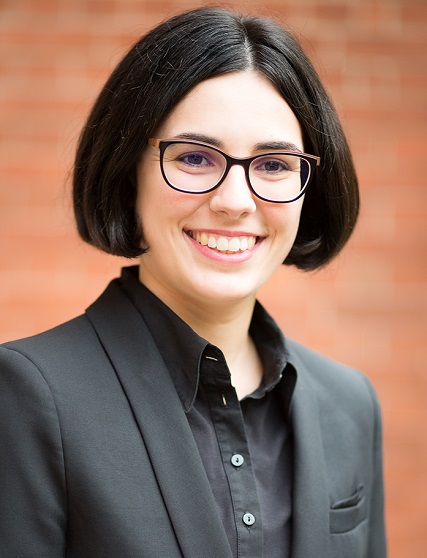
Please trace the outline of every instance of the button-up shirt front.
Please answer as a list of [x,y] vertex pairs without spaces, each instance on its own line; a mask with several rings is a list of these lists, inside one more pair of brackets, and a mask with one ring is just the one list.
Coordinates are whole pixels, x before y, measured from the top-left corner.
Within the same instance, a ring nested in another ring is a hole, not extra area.
[[292,442],[288,416],[289,406],[296,379],[295,369],[288,363],[284,338],[279,328],[258,302],[255,307],[250,332],[263,364],[264,374],[261,384],[254,392],[240,401],[232,384],[230,373],[222,351],[198,335],[169,308],[138,281],[137,268],[124,268],[121,281],[122,286],[137,308],[149,329],[164,359],[184,408],[221,516],[233,554],[237,558],[285,558],[290,556],[291,544],[292,500]]

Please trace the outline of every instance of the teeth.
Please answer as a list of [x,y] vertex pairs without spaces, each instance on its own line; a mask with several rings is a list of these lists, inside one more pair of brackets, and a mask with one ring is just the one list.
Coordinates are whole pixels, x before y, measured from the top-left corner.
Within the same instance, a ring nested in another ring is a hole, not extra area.
[[256,236],[251,236],[233,237],[229,238],[222,236],[209,235],[205,232],[197,233],[190,232],[190,236],[202,245],[215,249],[222,252],[231,252],[235,253],[241,251],[245,251],[254,247],[256,240]]
[[229,244],[228,239],[227,239],[224,237],[219,237],[217,241],[216,242],[216,248],[220,251],[226,252],[229,248]]
[[241,243],[240,242],[238,238],[234,237],[228,242],[228,250],[232,252],[236,252],[240,250]]
[[240,242],[240,249],[243,251],[248,249],[248,241],[247,237],[243,237]]

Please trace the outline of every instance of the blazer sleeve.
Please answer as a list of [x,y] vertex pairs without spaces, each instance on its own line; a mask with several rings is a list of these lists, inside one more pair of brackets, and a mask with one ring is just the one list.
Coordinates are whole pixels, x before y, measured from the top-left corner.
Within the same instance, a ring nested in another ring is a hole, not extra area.
[[53,394],[42,373],[27,357],[13,349],[0,346],[0,557],[6,558],[58,558],[65,555],[66,503],[65,471],[61,435],[61,429]]
[[373,403],[374,415],[373,458],[373,477],[369,516],[370,520],[369,525],[368,558],[386,558],[387,554],[385,529],[384,510],[384,490],[383,473],[382,450],[382,426],[380,406],[375,392],[371,384],[368,379],[364,377],[369,389]]

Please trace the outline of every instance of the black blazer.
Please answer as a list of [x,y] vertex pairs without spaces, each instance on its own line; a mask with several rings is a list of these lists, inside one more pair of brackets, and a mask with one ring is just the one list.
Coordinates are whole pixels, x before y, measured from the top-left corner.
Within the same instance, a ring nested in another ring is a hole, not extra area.
[[[164,363],[141,317],[115,280],[83,316],[40,335],[1,346],[0,351],[0,557],[7,558],[232,558],[231,551],[186,415]],[[292,558],[382,558],[386,555],[384,538],[380,416],[377,401],[371,385],[363,375],[312,352],[293,342],[288,342],[289,360],[297,370],[297,382],[291,408],[295,455],[293,501],[293,527]]]

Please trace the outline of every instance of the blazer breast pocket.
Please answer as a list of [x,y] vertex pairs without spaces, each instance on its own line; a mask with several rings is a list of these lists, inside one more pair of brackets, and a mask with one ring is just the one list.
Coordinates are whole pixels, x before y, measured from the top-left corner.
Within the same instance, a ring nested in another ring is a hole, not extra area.
[[367,500],[364,494],[363,485],[360,485],[354,493],[349,497],[333,504],[330,509],[330,533],[336,534],[343,533],[350,531],[359,525],[367,516]]

